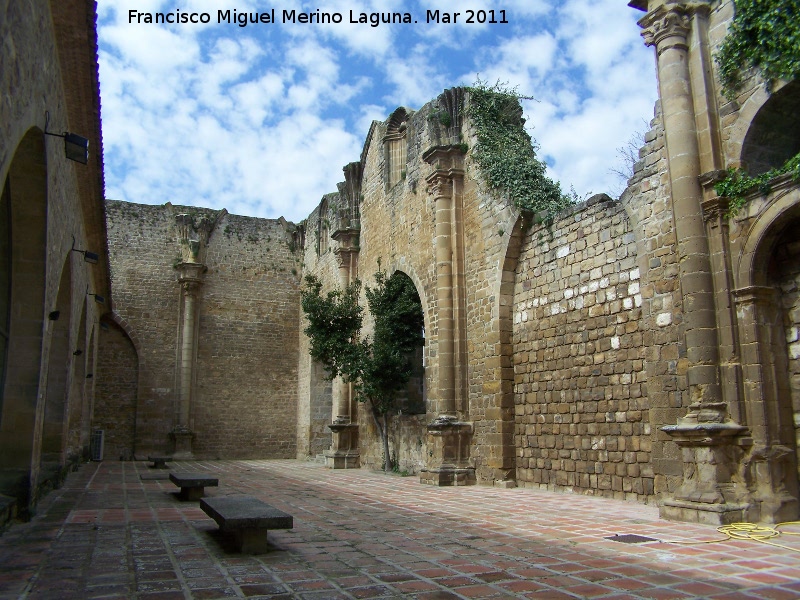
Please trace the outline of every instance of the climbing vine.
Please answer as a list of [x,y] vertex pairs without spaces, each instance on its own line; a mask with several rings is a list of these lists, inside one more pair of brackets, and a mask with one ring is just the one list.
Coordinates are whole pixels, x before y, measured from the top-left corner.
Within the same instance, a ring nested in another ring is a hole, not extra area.
[[728,209],[728,216],[735,216],[738,212],[747,202],[747,197],[752,191],[757,190],[763,194],[770,193],[772,179],[787,173],[791,173],[794,180],[800,180],[800,152],[779,168],[772,169],[757,176],[749,176],[744,170],[735,168],[728,168],[726,177],[715,185],[715,191],[719,196],[728,198],[729,202]]
[[725,96],[729,99],[734,99],[737,91],[741,89],[743,71],[750,68],[759,68],[768,84],[777,79],[793,80],[800,76],[800,4],[795,0],[734,0],[735,14],[729,30],[719,50],[715,55]]
[[477,141],[473,149],[473,157],[479,167],[485,183],[490,187],[508,196],[515,206],[534,213],[544,213],[546,222],[552,221],[556,214],[575,201],[573,197],[563,193],[559,183],[547,177],[545,164],[537,158],[532,140],[525,129],[519,99],[530,99],[499,83],[491,86],[479,80],[469,89],[470,96],[466,112],[476,129]]

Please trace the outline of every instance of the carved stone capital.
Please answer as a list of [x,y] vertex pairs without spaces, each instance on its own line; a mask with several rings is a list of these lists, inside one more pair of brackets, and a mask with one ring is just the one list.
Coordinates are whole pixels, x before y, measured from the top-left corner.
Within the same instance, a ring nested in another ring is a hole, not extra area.
[[426,178],[427,188],[427,193],[435,198],[451,197],[452,191],[452,181],[445,171],[435,171]]
[[641,33],[646,46],[655,46],[658,53],[673,47],[688,48],[687,39],[691,29],[691,21],[688,6],[676,5],[668,8],[662,6],[642,18],[638,24],[644,29]]
[[768,306],[774,303],[777,297],[777,291],[771,287],[763,286],[751,286],[743,288],[737,289],[733,291],[734,302],[738,305],[761,305]]
[[715,196],[701,202],[701,206],[703,214],[704,221],[708,223],[711,227],[715,227],[724,222],[729,208],[729,202],[727,198],[719,197]]

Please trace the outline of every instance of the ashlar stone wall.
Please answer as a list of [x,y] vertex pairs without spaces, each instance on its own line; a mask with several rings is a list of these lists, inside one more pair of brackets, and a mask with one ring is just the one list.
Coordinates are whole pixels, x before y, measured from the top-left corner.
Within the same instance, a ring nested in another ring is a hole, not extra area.
[[654,474],[651,463],[651,435],[644,364],[646,352],[645,339],[651,337],[644,329],[641,271],[637,260],[636,239],[622,204],[600,194],[560,216],[550,228],[534,227],[527,233],[517,267],[514,294],[515,440],[517,451],[517,483],[552,489],[566,489],[619,498],[646,499],[653,494]]
[[[182,260],[174,216],[188,213],[197,224],[204,216],[214,224],[204,251],[205,272],[197,293],[197,343],[190,417],[194,456],[201,458],[282,458],[296,456],[297,381],[300,257],[294,236],[295,226],[284,221],[243,217],[210,210],[169,205],[153,206],[107,201],[107,209],[115,319],[138,349],[138,383],[135,407],[136,437],[132,450],[137,456],[171,451],[170,430],[176,425],[179,347],[177,343],[181,316],[180,289],[176,267]],[[114,399],[111,388],[103,387],[100,403],[108,406]],[[117,447],[111,434],[110,447]]]

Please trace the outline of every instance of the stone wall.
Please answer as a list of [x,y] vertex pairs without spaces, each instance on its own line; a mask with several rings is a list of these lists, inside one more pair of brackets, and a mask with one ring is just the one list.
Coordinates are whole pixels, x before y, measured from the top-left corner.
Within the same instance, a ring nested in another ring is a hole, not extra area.
[[181,306],[176,267],[182,259],[175,222],[177,214],[189,214],[197,222],[205,216],[215,224],[203,253],[206,269],[198,294],[197,346],[190,429],[194,432],[193,451],[198,458],[259,458],[296,456],[296,397],[299,303],[299,257],[293,237],[294,226],[282,220],[257,219],[190,207],[153,206],[107,201],[107,211],[115,314],[136,341],[139,352],[135,453],[171,452],[170,432],[177,422],[177,348]]
[[[4,46],[0,58],[0,206],[3,223],[0,261],[7,267],[0,270],[4,295],[0,321],[3,376],[0,409],[0,493],[14,497],[21,517],[34,507],[41,495],[59,484],[66,471],[88,455],[91,407],[94,396],[94,381],[86,376],[95,370],[97,324],[104,307],[87,295],[87,290],[102,297],[109,297],[103,212],[102,145],[100,130],[94,3],[70,5],[34,0],[24,3],[4,3],[0,9],[0,37]],[[63,139],[45,135],[45,131],[61,134],[66,130],[88,138],[90,150],[87,165],[66,159]],[[98,254],[97,264],[89,264],[75,248]]]
[[635,235],[622,205],[601,194],[561,215],[550,228],[534,227],[526,234],[524,248],[517,266],[514,300],[514,345],[517,470],[517,484],[642,500],[652,497],[654,474],[651,463],[651,435],[644,364],[646,333],[642,316],[642,283],[637,259]]

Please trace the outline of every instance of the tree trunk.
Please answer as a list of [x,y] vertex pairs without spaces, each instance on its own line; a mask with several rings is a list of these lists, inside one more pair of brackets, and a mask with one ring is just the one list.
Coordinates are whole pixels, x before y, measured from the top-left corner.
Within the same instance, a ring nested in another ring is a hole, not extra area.
[[391,463],[391,458],[389,453],[388,432],[388,417],[387,413],[383,413],[383,420],[382,437],[384,452],[386,459],[384,465],[384,472],[389,473],[393,466]]
[[376,426],[380,434],[384,453],[384,472],[387,473],[391,470],[391,462],[389,453],[388,434],[388,429],[387,414],[384,412],[382,416],[383,422],[378,418],[378,414],[373,403],[370,402],[372,415]]

